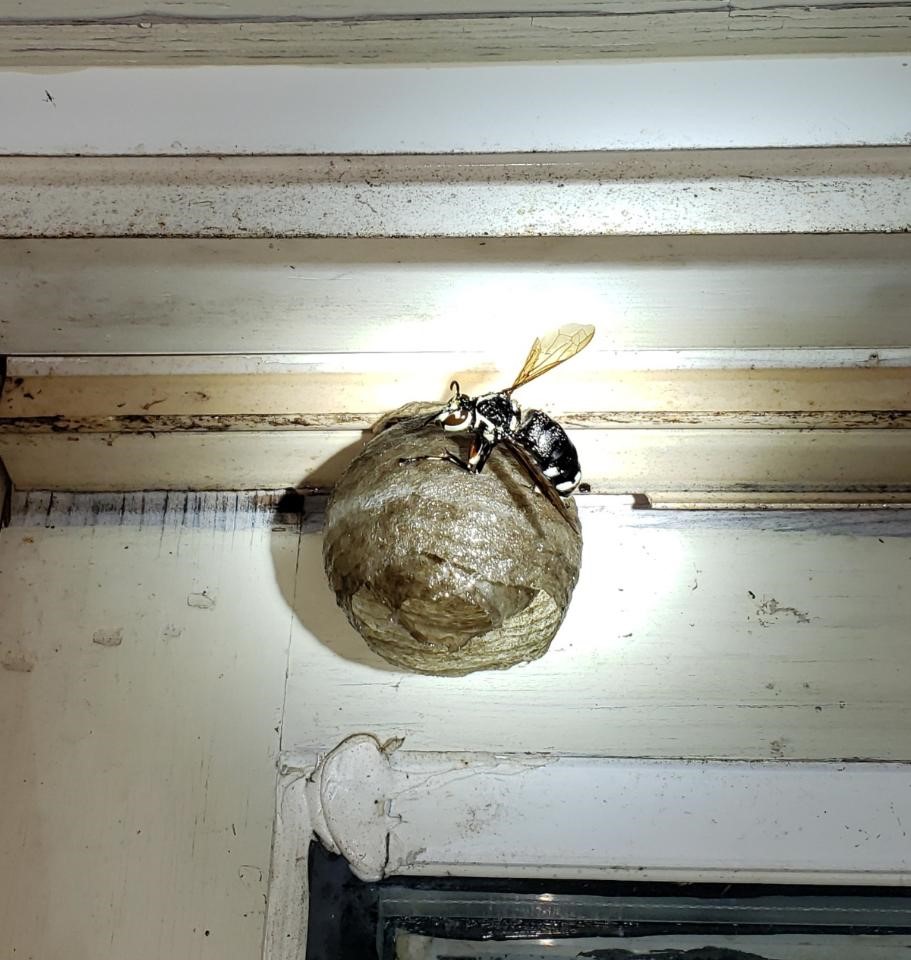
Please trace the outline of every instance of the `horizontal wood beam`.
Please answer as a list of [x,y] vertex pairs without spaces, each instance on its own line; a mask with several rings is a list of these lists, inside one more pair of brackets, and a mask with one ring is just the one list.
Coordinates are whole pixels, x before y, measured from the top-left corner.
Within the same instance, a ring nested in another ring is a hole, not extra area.
[[558,154],[301,157],[0,157],[0,237],[61,237],[485,237],[715,234],[907,232],[911,223],[911,147],[672,151]]
[[[385,413],[413,400],[446,400],[453,378],[472,396],[509,387],[524,357],[517,353],[514,366],[494,365],[475,354],[438,353],[279,357],[194,357],[10,358],[0,398],[0,428],[3,432],[82,430],[89,432],[151,432],[235,429],[367,429]],[[717,352],[714,366],[704,365],[710,357],[694,352],[671,355],[677,364],[694,364],[689,368],[628,369],[631,361],[649,362],[650,352],[642,351],[630,358],[592,348],[567,365],[525,386],[515,395],[526,408],[544,407],[563,420],[582,427],[709,425],[744,427],[777,426],[840,428],[847,426],[903,426],[911,415],[911,365],[880,364],[879,358],[855,360],[855,365],[784,368],[759,364],[731,367],[731,353]],[[840,351],[806,351],[803,363],[839,356]],[[658,362],[672,359],[660,353]]]
[[130,2],[80,4],[79,12],[62,14],[60,4],[6,0],[0,4],[0,64],[48,65],[281,62],[312,63],[376,63],[580,59],[615,57],[905,51],[911,42],[908,2],[848,4],[831,0],[807,4],[793,0],[743,0],[631,4],[615,0],[584,0],[562,5],[542,0],[467,6],[429,0],[384,5],[382,14],[364,2],[294,4],[279,0],[258,4],[245,0],[137,4]]
[[[675,429],[569,430],[580,454],[584,477],[595,493],[645,494],[672,493],[702,502],[706,492],[789,493],[786,502],[814,499],[814,492],[864,494],[865,501],[880,502],[882,495],[911,489],[911,430],[798,430]],[[17,488],[86,491],[165,489],[239,490],[296,487],[328,489],[363,445],[362,435],[341,430],[277,431],[228,432],[100,433],[0,433],[0,454]]]
[[[0,402],[0,454],[17,488],[79,490],[329,488],[369,436],[369,428],[385,413],[415,399],[444,399],[453,376],[473,395],[508,386],[521,361],[497,367],[471,353],[281,357],[148,357],[10,358]],[[652,369],[629,369],[634,357],[597,349],[597,345],[521,390],[524,406],[545,408],[566,425],[580,452],[586,480],[596,492],[661,495],[669,502],[707,502],[707,495],[777,492],[786,503],[813,499],[813,491],[877,499],[911,489],[911,364],[894,365],[847,351],[793,351],[805,362],[803,367],[768,366],[775,353],[733,367],[731,353],[658,353]]]
[[91,354],[428,352],[476,349],[489,357],[519,354],[536,334],[552,328],[561,316],[596,325],[606,347],[629,349],[853,347],[885,358],[888,349],[910,345],[907,305],[911,300],[911,234],[853,235],[508,238],[504,239],[159,239],[0,240],[0,353],[11,355]]
[[[37,417],[13,417],[0,420],[0,433],[21,435],[70,433],[89,434],[120,434],[207,433],[346,430],[369,431],[384,415],[378,412],[356,414],[307,412],[295,414],[165,415],[146,414],[109,417],[100,416],[75,418],[65,415]],[[581,429],[654,429],[688,427],[707,429],[871,429],[911,427],[911,412],[887,410],[863,411],[787,411],[767,413],[688,411],[621,411],[556,414],[563,426]]]

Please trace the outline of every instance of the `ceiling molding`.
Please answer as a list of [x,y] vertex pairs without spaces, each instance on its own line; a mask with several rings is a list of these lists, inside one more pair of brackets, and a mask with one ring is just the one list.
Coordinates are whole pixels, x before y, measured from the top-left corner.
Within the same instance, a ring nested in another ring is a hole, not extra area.
[[46,0],[24,4],[6,0],[0,4],[0,63],[15,65],[80,66],[95,64],[157,64],[279,62],[334,64],[581,59],[616,57],[661,57],[851,52],[855,54],[909,49],[909,2],[847,4],[833,0],[815,2],[747,0],[633,4],[612,0],[584,0],[562,5],[543,0],[485,3],[474,9],[440,0],[386,4],[381,15],[359,0],[296,4],[280,0],[260,4],[247,0],[133,3],[128,1],[80,4],[79,14],[61,15],[60,5]]
[[610,153],[304,157],[134,157],[0,158],[1,238],[67,237],[509,237],[714,234],[906,233],[911,227],[911,147],[614,152]]

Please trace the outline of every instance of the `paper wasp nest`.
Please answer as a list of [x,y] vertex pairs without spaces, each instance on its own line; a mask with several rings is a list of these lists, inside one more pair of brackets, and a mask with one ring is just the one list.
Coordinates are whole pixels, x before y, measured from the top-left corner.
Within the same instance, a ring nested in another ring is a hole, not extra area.
[[503,668],[544,655],[564,616],[579,573],[582,544],[575,504],[570,499],[568,509],[576,529],[546,497],[535,491],[530,477],[505,447],[496,448],[482,474],[471,474],[448,462],[434,461],[400,464],[398,459],[439,453],[446,448],[465,458],[467,441],[444,433],[437,424],[425,425],[428,412],[439,411],[439,405],[409,405],[410,418],[386,428],[372,439],[339,480],[328,505],[324,546],[325,569],[340,606],[372,650],[394,665],[423,673],[458,676],[480,669]]

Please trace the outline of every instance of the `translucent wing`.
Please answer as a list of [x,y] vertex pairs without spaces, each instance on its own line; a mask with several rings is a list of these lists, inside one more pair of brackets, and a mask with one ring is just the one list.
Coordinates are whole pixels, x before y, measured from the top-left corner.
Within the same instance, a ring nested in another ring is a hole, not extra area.
[[594,336],[595,330],[594,325],[568,324],[541,338],[536,338],[524,365],[512,385],[504,392],[509,393],[545,373],[574,356],[587,346]]
[[520,445],[505,437],[503,442],[520,465],[526,470],[533,482],[545,497],[552,503],[563,518],[577,534],[581,532],[578,522],[573,516],[559,494],[534,460]]

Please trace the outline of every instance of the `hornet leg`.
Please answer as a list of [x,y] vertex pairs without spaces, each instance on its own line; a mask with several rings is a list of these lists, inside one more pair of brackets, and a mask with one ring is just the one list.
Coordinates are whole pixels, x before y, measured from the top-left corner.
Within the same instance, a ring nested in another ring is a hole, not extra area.
[[470,464],[448,451],[446,451],[442,454],[437,456],[425,455],[415,457],[399,458],[399,464],[402,465],[423,461],[446,461],[454,464],[469,472],[474,472]]
[[494,443],[482,437],[476,437],[472,445],[468,462],[470,472],[481,473],[494,448]]
[[400,465],[427,460],[434,460],[450,462],[471,473],[480,473],[487,461],[493,449],[494,444],[482,438],[476,437],[472,444],[469,459],[466,461],[448,451],[438,456],[427,455],[409,458],[399,458]]

